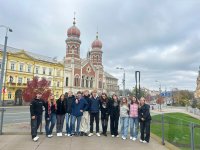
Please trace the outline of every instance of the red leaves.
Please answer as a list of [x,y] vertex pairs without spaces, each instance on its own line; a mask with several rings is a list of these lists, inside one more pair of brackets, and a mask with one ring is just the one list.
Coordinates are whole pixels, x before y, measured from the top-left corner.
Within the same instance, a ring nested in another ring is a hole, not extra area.
[[47,100],[51,92],[51,89],[49,88],[50,84],[50,82],[44,78],[43,77],[40,81],[38,77],[34,77],[33,80],[28,82],[27,85],[27,86],[23,91],[22,95],[25,102],[29,102],[32,101],[35,96],[36,96],[37,92],[41,92],[42,94],[42,99]]
[[159,96],[157,100],[156,101],[157,104],[164,104],[164,98],[160,96]]

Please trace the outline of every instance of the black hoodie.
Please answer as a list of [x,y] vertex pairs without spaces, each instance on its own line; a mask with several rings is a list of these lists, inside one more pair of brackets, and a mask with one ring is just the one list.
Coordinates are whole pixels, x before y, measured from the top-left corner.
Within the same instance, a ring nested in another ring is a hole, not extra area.
[[56,101],[57,105],[57,109],[56,114],[58,115],[62,115],[66,114],[66,111],[65,100],[61,101],[61,99],[59,99]]
[[44,100],[38,99],[35,98],[35,100],[34,98],[30,104],[30,110],[31,116],[37,116],[42,115],[43,110],[43,106],[45,106],[45,104]]
[[71,114],[72,112],[72,104],[74,100],[75,102],[75,97],[73,94],[71,97],[67,97],[65,100],[66,108],[66,113],[67,113]]

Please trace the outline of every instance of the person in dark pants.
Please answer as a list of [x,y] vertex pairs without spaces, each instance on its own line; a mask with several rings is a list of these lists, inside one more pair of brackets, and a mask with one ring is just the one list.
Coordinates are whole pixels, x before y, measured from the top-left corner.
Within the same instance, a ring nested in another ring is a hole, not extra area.
[[95,89],[92,93],[92,95],[89,108],[90,108],[90,132],[88,136],[90,137],[93,136],[93,127],[94,121],[95,119],[96,127],[96,134],[99,138],[100,135],[99,130],[99,116],[100,104],[100,100],[97,94],[97,92]]
[[120,101],[118,99],[117,95],[115,94],[114,93],[111,100],[109,100],[108,108],[110,116],[110,128],[112,137],[119,137],[118,131],[118,127],[120,112]]
[[39,137],[37,135],[37,131],[41,123],[42,119],[43,106],[45,106],[45,102],[41,99],[42,95],[43,94],[39,92],[36,94],[36,98],[32,100],[31,104],[30,102],[30,106],[31,122],[31,132],[32,138],[34,142],[38,141]]
[[62,133],[64,121],[66,112],[66,108],[65,103],[66,105],[64,98],[64,94],[62,94],[59,99],[58,99],[56,103],[57,103],[57,112],[56,110],[57,117],[56,115],[57,119],[56,129],[57,131],[57,136],[62,136]]
[[106,94],[107,93],[102,93],[100,100],[101,100],[100,103],[101,116],[102,130],[103,130],[102,134],[105,136],[107,136],[107,129],[109,116],[108,105],[108,98]]
[[[151,118],[150,111],[150,107],[149,105],[145,103],[145,99],[143,96],[140,100],[140,106],[138,116],[139,114],[140,127],[141,137],[140,142],[145,143],[149,143],[150,137],[150,126]],[[144,135],[145,133],[145,137]]]
[[56,122],[56,114],[57,106],[56,101],[53,94],[51,94],[48,99],[48,100],[45,104],[45,119],[46,125],[45,123],[46,136],[49,138],[53,137],[52,132]]

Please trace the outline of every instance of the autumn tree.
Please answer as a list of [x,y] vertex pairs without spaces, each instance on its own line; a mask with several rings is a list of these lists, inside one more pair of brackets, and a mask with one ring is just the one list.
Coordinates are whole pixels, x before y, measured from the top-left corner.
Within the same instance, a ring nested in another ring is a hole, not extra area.
[[27,86],[23,91],[22,95],[23,99],[25,102],[29,102],[33,100],[36,95],[38,91],[42,93],[42,99],[47,100],[51,92],[51,89],[49,88],[50,86],[50,81],[49,81],[44,78],[43,77],[40,81],[38,77],[34,77],[33,80],[29,81],[28,80]]
[[190,104],[190,102],[194,97],[194,93],[187,90],[178,90],[180,91],[175,91],[173,94],[173,99],[174,99],[176,104],[178,105],[185,106]]

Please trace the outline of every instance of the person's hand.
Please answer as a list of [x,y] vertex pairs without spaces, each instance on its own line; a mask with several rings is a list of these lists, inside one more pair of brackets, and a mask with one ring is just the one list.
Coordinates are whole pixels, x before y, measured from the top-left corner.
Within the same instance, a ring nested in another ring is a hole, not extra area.
[[35,116],[32,116],[31,119],[35,119]]
[[83,110],[80,110],[80,112],[83,112]]
[[146,119],[142,118],[140,119],[143,121]]
[[47,120],[50,120],[50,118],[47,118]]
[[76,102],[77,105],[78,103],[78,99],[77,98],[75,102]]

